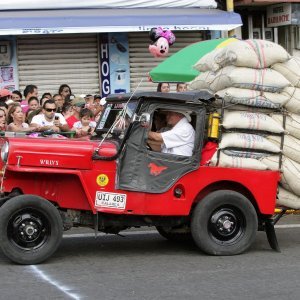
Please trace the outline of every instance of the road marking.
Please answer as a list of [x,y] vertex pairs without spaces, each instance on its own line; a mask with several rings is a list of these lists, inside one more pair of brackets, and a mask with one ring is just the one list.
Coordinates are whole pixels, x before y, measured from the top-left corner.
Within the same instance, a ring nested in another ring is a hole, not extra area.
[[275,225],[275,228],[283,229],[286,228],[300,228],[300,224],[286,224],[284,225]]
[[71,289],[65,286],[63,286],[58,282],[54,280],[53,280],[46,274],[36,266],[35,265],[31,265],[30,267],[33,272],[39,277],[43,279],[45,281],[54,286],[59,290],[71,298],[76,300],[80,300],[80,296],[75,293],[70,292]]
[[[159,233],[155,230],[146,230],[144,231],[121,232],[120,235],[121,236],[140,235],[154,234],[158,234]],[[91,237],[95,237],[95,233],[85,233],[71,234],[65,233],[63,236],[63,238],[67,239],[68,238],[78,238]],[[284,225],[275,225],[275,228],[281,229],[296,228],[300,228],[300,224],[286,224]],[[108,234],[100,232],[99,233],[98,231],[97,236],[106,236],[108,235],[111,236],[115,234]]]

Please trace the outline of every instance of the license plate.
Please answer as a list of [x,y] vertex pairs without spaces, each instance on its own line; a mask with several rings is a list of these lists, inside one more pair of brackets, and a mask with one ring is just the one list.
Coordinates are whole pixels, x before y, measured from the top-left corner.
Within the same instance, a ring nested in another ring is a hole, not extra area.
[[121,209],[125,209],[126,203],[126,194],[110,193],[105,192],[101,192],[97,191],[96,194],[95,205],[99,207],[103,207]]

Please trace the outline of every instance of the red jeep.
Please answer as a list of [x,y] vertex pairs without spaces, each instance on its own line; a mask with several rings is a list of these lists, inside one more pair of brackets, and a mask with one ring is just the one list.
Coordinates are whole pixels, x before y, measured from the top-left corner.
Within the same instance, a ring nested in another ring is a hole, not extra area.
[[[89,227],[102,232],[116,234],[131,227],[148,226],[155,226],[160,234],[168,239],[181,240],[192,238],[200,249],[206,253],[216,255],[232,255],[242,253],[250,247],[254,240],[258,229],[266,229],[272,247],[277,248],[273,225],[274,221],[273,216],[280,173],[272,171],[259,171],[247,169],[214,167],[200,164],[202,149],[207,137],[207,121],[214,97],[206,91],[191,93],[143,93],[108,96],[105,109],[97,125],[96,135],[89,140],[49,138],[51,137],[4,137],[1,155],[3,165],[1,175],[0,222],[0,246],[5,255],[14,262],[22,264],[34,264],[42,262],[53,254],[61,242],[63,231],[75,226]],[[147,144],[147,137],[149,130],[153,129],[152,118],[162,109],[173,110],[184,109],[192,112],[191,116],[196,135],[195,144],[192,156],[180,156],[153,151]]]

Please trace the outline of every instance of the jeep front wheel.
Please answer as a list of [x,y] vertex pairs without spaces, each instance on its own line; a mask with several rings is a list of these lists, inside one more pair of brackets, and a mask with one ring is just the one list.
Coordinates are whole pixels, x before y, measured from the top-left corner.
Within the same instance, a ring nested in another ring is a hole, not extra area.
[[32,195],[19,195],[7,201],[0,209],[0,246],[4,254],[11,260],[16,263],[23,264],[37,264],[49,258],[56,250],[61,242],[63,230],[62,220],[58,211],[53,204],[42,198]]
[[257,214],[251,202],[243,195],[234,191],[225,190],[213,192],[198,203],[192,215],[191,229],[193,238],[199,248],[206,253],[213,255],[232,255],[239,254],[247,250],[253,244],[258,226]]

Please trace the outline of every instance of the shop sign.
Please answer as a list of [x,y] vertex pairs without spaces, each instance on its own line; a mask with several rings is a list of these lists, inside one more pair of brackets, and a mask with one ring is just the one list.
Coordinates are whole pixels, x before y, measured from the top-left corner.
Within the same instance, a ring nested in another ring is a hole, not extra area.
[[272,5],[267,8],[267,26],[270,27],[276,27],[285,25],[289,25],[291,24],[292,14],[291,3],[282,3],[280,4]]
[[101,92],[102,98],[112,93],[126,93],[130,91],[130,84],[129,61],[129,55],[128,38],[127,33],[104,33],[100,35],[100,43],[99,47],[100,51],[100,64],[101,86]]

